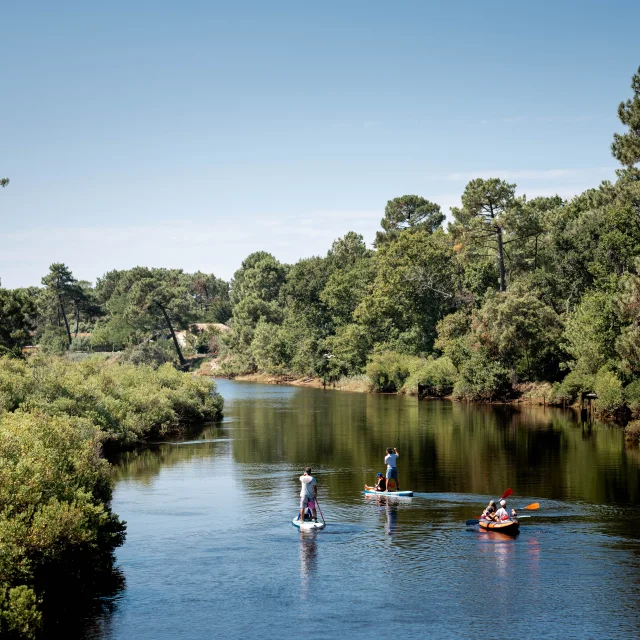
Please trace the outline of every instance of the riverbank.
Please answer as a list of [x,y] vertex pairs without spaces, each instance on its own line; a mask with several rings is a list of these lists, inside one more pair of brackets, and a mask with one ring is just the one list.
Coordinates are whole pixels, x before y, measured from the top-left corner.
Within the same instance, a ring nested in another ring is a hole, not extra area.
[[[261,372],[238,374],[227,374],[216,359],[204,360],[194,373],[198,376],[226,379],[247,382],[314,388],[325,388],[340,391],[380,394],[366,375],[353,376],[349,377],[344,376],[337,380],[325,381],[321,378],[310,376],[297,376],[289,374],[277,374]],[[549,404],[549,400],[552,390],[552,385],[547,382],[525,382],[514,385],[514,394],[512,398],[490,401],[481,404],[520,404],[545,406]],[[451,394],[441,395],[431,395],[425,394],[420,396],[421,399],[437,398],[453,401],[460,401]],[[384,395],[410,395],[417,396],[417,393],[403,391],[399,392],[394,392]],[[579,408],[579,403],[575,403],[574,408]]]

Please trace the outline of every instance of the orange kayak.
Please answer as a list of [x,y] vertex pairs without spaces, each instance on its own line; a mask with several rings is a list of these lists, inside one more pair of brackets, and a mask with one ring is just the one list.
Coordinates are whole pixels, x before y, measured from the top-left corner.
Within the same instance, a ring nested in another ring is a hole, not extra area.
[[498,522],[480,518],[479,521],[479,526],[486,530],[496,531],[507,534],[516,534],[519,529],[519,521],[514,518]]

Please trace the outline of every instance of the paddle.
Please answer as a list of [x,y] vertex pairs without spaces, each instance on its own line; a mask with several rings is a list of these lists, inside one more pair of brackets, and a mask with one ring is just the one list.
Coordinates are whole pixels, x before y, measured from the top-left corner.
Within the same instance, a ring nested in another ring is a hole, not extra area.
[[[540,507],[539,503],[532,503],[520,509],[529,510],[536,510]],[[471,519],[466,521],[466,526],[471,526],[479,523],[479,519]],[[525,515],[519,517],[530,517],[532,516],[526,515]],[[504,500],[504,493],[502,498]]]
[[315,498],[316,506],[322,518],[322,520],[326,527],[326,522],[323,515],[319,504],[317,500],[317,495]]

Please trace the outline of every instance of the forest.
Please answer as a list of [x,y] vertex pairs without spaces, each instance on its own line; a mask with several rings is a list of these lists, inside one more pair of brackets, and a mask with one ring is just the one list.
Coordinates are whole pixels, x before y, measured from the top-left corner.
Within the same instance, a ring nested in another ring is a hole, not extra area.
[[[76,280],[66,264],[53,264],[38,287],[0,291],[0,350],[19,356],[25,347],[37,344],[44,353],[119,351],[123,361],[185,366],[188,355],[207,353],[217,357],[219,373],[227,375],[256,372],[326,378],[385,392],[418,393],[485,401],[507,399],[518,394],[524,383],[548,383],[547,402],[569,405],[586,393],[596,393],[599,412],[610,414],[636,413],[640,407],[640,170],[640,71],[632,77],[632,97],[618,105],[618,117],[627,130],[615,136],[610,150],[620,164],[615,182],[606,181],[567,201],[558,196],[528,198],[513,184],[498,178],[470,180],[461,197],[461,207],[451,209],[449,222],[439,205],[415,194],[389,199],[372,249],[356,231],[336,240],[325,256],[315,256],[287,265],[261,250],[246,257],[229,283],[207,273],[144,267],[108,272],[94,284]],[[181,344],[175,334],[200,323]],[[225,324],[232,330],[221,332],[209,323]]]

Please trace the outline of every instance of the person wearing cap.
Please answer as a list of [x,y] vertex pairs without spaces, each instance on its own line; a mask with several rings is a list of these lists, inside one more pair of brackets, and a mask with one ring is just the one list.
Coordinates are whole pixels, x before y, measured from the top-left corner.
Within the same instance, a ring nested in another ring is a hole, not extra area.
[[506,500],[500,500],[500,507],[497,511],[495,515],[497,520],[500,521],[508,520],[510,517],[506,509]]
[[377,475],[377,482],[374,488],[377,491],[386,491],[386,480],[382,473],[379,472]]

